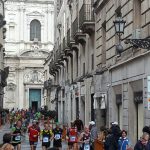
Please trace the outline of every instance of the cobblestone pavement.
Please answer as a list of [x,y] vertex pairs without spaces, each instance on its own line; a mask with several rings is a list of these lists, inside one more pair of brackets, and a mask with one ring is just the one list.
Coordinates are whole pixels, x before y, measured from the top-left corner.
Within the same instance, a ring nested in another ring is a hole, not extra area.
[[[29,139],[28,140],[28,136],[27,132],[23,138],[22,136],[22,140],[21,149],[24,150],[30,150]],[[10,131],[10,127],[7,123],[6,125],[0,128],[0,144],[1,144],[3,140],[3,136],[5,133],[9,133]],[[63,142],[62,146],[63,144],[62,150],[67,150],[67,144],[68,143],[64,142]],[[42,150],[41,143],[39,140],[37,147],[37,149],[35,150]],[[51,143],[51,148],[53,146]],[[42,130],[42,127],[41,128]]]

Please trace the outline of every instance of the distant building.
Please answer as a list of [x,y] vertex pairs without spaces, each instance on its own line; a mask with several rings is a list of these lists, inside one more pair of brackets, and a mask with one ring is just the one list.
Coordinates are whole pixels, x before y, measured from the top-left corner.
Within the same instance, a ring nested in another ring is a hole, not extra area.
[[4,64],[5,48],[4,43],[6,31],[6,29],[4,25],[6,24],[5,19],[4,10],[5,12],[4,7],[5,9],[4,4],[4,2],[2,1],[0,1],[0,19],[1,17],[0,22],[0,112],[3,107],[4,90],[4,88],[7,84],[7,80],[6,82],[8,76],[9,70],[9,69],[7,66],[5,69]]
[[4,107],[9,109],[13,108],[26,109],[31,108],[35,110],[45,105],[44,100],[43,92],[44,76],[44,61],[48,56],[50,52],[53,48],[54,34],[53,30],[54,28],[53,22],[54,18],[54,1],[52,0],[8,0],[6,3],[6,12],[5,10],[7,24],[6,25],[7,31],[7,35],[5,46],[6,51],[5,62],[5,66],[9,66],[10,70],[7,82],[8,82],[6,89],[5,87]]

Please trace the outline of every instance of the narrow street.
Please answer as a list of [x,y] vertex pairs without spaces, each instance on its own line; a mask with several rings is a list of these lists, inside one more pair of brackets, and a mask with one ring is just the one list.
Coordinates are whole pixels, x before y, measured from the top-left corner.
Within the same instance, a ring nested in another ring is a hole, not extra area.
[[[21,144],[22,150],[29,150],[30,148],[28,136],[27,132],[25,136],[25,137],[22,138],[22,146]],[[7,123],[5,126],[1,127],[0,132],[0,144],[3,140],[3,136],[5,133],[9,133],[11,130],[10,131],[10,127]],[[41,142],[39,142],[37,146],[37,150],[41,150],[42,149],[41,146]]]
[[[26,132],[26,134],[23,138],[22,136],[22,140],[21,149],[24,150],[30,150],[30,148],[28,135]],[[10,126],[11,125],[7,124],[6,125],[0,128],[0,144],[1,144],[3,140],[3,136],[5,133],[9,133],[11,130],[10,131]],[[35,150],[42,150],[41,143],[39,140],[37,147],[37,149]],[[63,142],[62,145],[62,147],[63,145],[62,150],[66,150],[67,148],[66,142]],[[52,145],[53,142],[51,142],[51,147],[53,147],[53,143]],[[42,128],[44,127],[40,126],[41,129],[44,129]]]

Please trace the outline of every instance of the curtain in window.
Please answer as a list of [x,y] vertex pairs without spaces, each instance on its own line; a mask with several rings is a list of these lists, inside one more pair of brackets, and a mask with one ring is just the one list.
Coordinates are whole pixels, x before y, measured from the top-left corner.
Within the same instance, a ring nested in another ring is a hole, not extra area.
[[30,24],[30,41],[34,41],[34,39],[38,39],[38,41],[41,41],[41,23],[37,20],[32,20]]

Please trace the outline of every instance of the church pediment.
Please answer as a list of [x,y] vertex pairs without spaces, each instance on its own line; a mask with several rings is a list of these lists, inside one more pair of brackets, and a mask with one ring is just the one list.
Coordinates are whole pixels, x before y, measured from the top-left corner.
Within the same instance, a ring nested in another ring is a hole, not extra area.
[[43,58],[47,57],[49,53],[46,51],[42,50],[38,51],[40,50],[35,51],[29,50],[31,51],[25,51],[20,54],[21,57],[34,57],[32,58],[36,57],[34,58],[39,57],[43,57]]
[[45,16],[43,14],[37,11],[33,11],[35,12],[28,13],[27,15],[30,16]]

